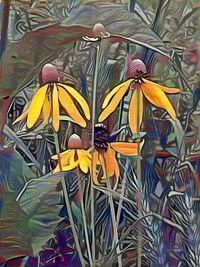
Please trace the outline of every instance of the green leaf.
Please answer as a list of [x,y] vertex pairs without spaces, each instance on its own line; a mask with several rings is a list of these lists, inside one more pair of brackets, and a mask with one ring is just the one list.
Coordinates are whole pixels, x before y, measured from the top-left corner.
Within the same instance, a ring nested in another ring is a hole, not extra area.
[[176,154],[179,155],[184,155],[185,153],[185,149],[184,136],[185,134],[181,124],[179,120],[178,119],[174,119],[174,120],[170,118],[169,120],[172,124],[174,128],[174,132],[170,134],[168,138],[169,138],[168,141],[170,141],[176,139],[177,143],[177,150]]
[[83,221],[82,223],[82,215],[81,210],[77,204],[73,201],[71,205],[72,207],[73,213],[75,216],[78,222],[78,223],[82,225]]
[[37,179],[33,179],[28,182],[18,196],[17,201],[20,207],[28,216],[27,230],[32,236],[32,243],[33,253],[36,255],[41,249],[42,245],[50,238],[54,235],[54,229],[62,219],[58,216],[61,208],[63,204],[62,200],[63,194],[61,190],[57,187],[62,178],[62,174],[48,174],[48,175],[41,177]]
[[14,150],[13,151],[7,154],[0,154],[1,167],[2,175],[3,180],[7,187],[9,191],[14,191],[19,192],[23,186],[25,182],[25,180],[29,179],[31,177],[36,177],[36,176],[30,169],[26,164],[26,163],[20,153]]
[[60,115],[60,120],[65,121],[69,121],[75,123],[76,123],[71,117],[64,115]]

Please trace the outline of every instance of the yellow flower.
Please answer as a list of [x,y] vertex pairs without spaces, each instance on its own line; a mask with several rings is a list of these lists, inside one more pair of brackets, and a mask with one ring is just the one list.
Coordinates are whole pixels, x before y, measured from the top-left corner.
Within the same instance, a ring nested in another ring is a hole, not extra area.
[[[141,143],[115,142],[114,140],[118,137],[116,133],[110,134],[105,125],[101,124],[95,124],[95,136],[94,141],[95,149],[92,153],[92,176],[93,180],[96,185],[100,185],[99,180],[104,180],[110,177],[115,177],[116,182],[115,184],[117,185],[120,175],[120,171],[117,159],[116,158],[116,152],[117,152],[123,155],[130,156],[137,156],[143,146],[143,142]],[[103,170],[103,175],[98,180],[99,170],[100,165]]]
[[[111,142],[105,141],[105,137],[103,143],[98,137],[98,145],[95,141],[95,149],[84,149],[80,137],[76,134],[72,134],[68,141],[68,149],[58,155],[52,156],[52,159],[57,161],[61,160],[59,165],[59,161],[56,167],[53,171],[54,173],[62,171],[70,171],[76,168],[80,168],[81,171],[86,174],[90,171],[91,177],[93,180],[94,184],[99,185],[101,184],[101,180],[105,181],[108,177],[114,177],[116,181],[115,185],[117,185],[120,175],[120,171],[118,163],[116,157],[116,152],[120,153],[127,156],[133,156],[138,155],[138,151],[142,149],[143,142],[138,144],[137,143],[117,142]],[[99,175],[101,167],[103,171],[101,178]],[[99,126],[98,131],[102,129]]]
[[71,118],[78,124],[82,127],[86,127],[86,122],[76,105],[77,103],[82,110],[87,120],[91,119],[90,118],[90,112],[89,107],[85,99],[72,87],[58,82],[59,76],[56,67],[50,64],[45,64],[42,70],[42,76],[44,85],[37,90],[33,97],[27,110],[20,116],[16,119],[14,123],[18,122],[26,118],[27,118],[27,127],[32,128],[41,117],[46,122],[51,116],[53,128],[56,132],[59,130],[60,122],[59,118],[60,114],[60,105]]
[[115,87],[111,90],[105,98],[102,107],[103,110],[99,117],[99,122],[103,121],[113,112],[114,112],[117,107],[122,99],[131,87],[131,83],[134,88],[134,90],[131,89],[132,96],[130,101],[128,118],[129,122],[130,130],[131,128],[132,133],[136,133],[141,124],[143,116],[143,103],[144,97],[152,104],[159,108],[165,109],[172,118],[176,118],[176,113],[173,107],[165,93],[173,94],[181,92],[176,88],[169,88],[155,83],[143,78],[146,73],[143,70],[147,68],[141,60],[138,59],[132,62],[137,64],[136,65],[138,69],[134,70],[133,78],[129,79]]
[[92,157],[90,151],[88,150],[83,149],[83,147],[79,136],[75,134],[71,135],[68,141],[68,150],[64,151],[65,152],[60,153],[59,157],[56,155],[52,156],[52,160],[53,159],[58,161],[60,157],[61,169],[59,163],[57,165],[53,172],[68,171],[72,170],[78,167],[79,167],[82,172],[86,174],[91,168],[91,159]]
[[120,175],[120,171],[118,162],[116,158],[116,152],[117,152],[123,155],[130,156],[134,156],[138,155],[138,151],[140,151],[142,147],[143,143],[138,143],[117,142],[113,142],[109,144],[108,145],[107,149],[103,152],[98,152],[100,151],[96,150],[92,153],[92,167],[93,165],[92,172],[92,176],[93,180],[96,185],[100,185],[99,178],[98,180],[98,175],[99,171],[98,166],[101,166],[103,170],[103,175],[100,180],[105,180],[109,178],[114,176],[116,180],[115,185],[117,185],[119,180]]

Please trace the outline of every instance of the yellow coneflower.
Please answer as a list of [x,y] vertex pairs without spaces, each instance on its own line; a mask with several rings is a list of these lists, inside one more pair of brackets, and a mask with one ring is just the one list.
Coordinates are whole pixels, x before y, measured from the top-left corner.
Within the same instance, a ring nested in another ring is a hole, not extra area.
[[[120,170],[116,156],[116,152],[117,152],[123,155],[130,156],[138,156],[138,151],[142,150],[143,142],[139,143],[119,142],[115,142],[117,135],[115,134],[110,134],[105,125],[101,124],[97,124],[95,127],[95,139],[94,141],[95,149],[92,153],[92,165],[93,167],[92,172],[92,176],[93,180],[96,185],[100,185],[99,180],[104,180],[110,177],[114,177],[116,181],[116,186],[120,176]],[[101,166],[103,170],[103,176],[98,178],[98,167]]]
[[[102,126],[95,126],[96,130],[96,136],[95,149],[84,149],[80,137],[76,134],[72,134],[68,141],[68,149],[58,155],[52,156],[52,159],[58,161],[60,160],[57,165],[53,172],[68,171],[74,170],[75,168],[79,168],[85,174],[90,172],[92,178],[95,185],[100,185],[101,181],[105,181],[108,177],[114,177],[116,181],[115,184],[117,185],[119,179],[120,173],[118,162],[116,158],[116,152],[120,153],[127,156],[136,156],[138,153],[138,145],[139,147],[140,151],[144,142],[140,143],[116,142],[110,142],[109,139],[105,140],[105,136],[102,132]],[[103,172],[101,177],[99,177],[99,168],[102,168]],[[100,140],[98,134],[102,135],[102,140]]]
[[72,87],[59,82],[59,74],[56,67],[51,64],[45,64],[42,70],[42,79],[44,85],[37,90],[33,97],[27,110],[20,116],[16,119],[14,123],[18,122],[26,118],[27,118],[27,127],[31,128],[35,125],[39,118],[41,118],[46,122],[51,116],[53,128],[56,132],[59,130],[60,122],[59,118],[60,114],[60,105],[73,120],[82,127],[86,127],[86,122],[76,105],[77,103],[82,110],[85,117],[88,121],[90,118],[90,112],[89,107],[85,99]]
[[116,181],[115,184],[117,185],[119,180],[120,174],[120,170],[118,162],[116,158],[116,152],[117,152],[123,155],[130,156],[134,156],[138,155],[138,146],[139,146],[141,150],[143,143],[142,144],[121,142],[114,142],[109,144],[105,152],[100,152],[97,150],[92,153],[92,165],[93,167],[92,172],[92,176],[93,180],[96,185],[100,185],[100,184],[97,173],[98,166],[101,166],[103,170],[103,176],[99,178],[101,179],[99,180],[105,180],[110,177],[114,177]]
[[[91,170],[91,160],[92,156],[89,150],[87,150],[83,149],[83,146],[80,137],[76,134],[72,134],[69,139],[68,142],[68,149],[60,154],[59,156],[57,155],[52,156],[52,160],[53,159],[58,161],[60,156],[60,165],[59,162],[53,172],[65,171],[69,171],[79,167],[82,172],[86,174],[87,173]],[[61,169],[60,167],[61,164]]]
[[[165,93],[171,94],[180,93],[180,90],[176,88],[169,88],[155,83],[144,78],[143,78],[146,74],[146,67],[144,63],[138,59],[132,60],[132,78],[131,78],[115,87],[111,90],[105,98],[102,107],[103,110],[99,117],[99,122],[103,122],[111,113],[115,111],[121,100],[131,87],[132,96],[130,101],[128,118],[129,120],[129,125],[132,133],[136,133],[138,130],[138,125],[140,126],[142,121],[143,115],[143,103],[144,97],[152,104],[159,108],[166,110],[172,118],[176,118],[176,113],[173,107]],[[134,89],[132,91],[131,84]]]

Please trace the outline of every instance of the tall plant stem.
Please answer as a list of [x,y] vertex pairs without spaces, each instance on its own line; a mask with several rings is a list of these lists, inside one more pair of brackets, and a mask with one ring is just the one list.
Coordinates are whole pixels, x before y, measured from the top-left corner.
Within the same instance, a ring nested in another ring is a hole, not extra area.
[[[114,238],[113,237],[112,248],[117,244],[118,244],[119,239],[118,238],[118,229],[115,213],[114,204],[112,195],[110,195],[109,198],[109,202],[111,213],[112,222]],[[116,250],[117,254],[119,254],[118,259],[118,267],[122,267],[122,260],[120,252],[120,249],[118,245]],[[111,189],[110,182],[108,176],[107,178],[107,187],[110,191]]]
[[90,246],[89,241],[89,237],[87,227],[87,223],[85,211],[83,199],[83,193],[81,183],[79,178],[80,176],[79,170],[77,173],[77,178],[78,182],[79,192],[81,200],[81,209],[83,220],[84,229],[85,235],[86,245],[88,253],[88,257],[89,261],[91,267],[93,267],[93,264],[92,259]]
[[[91,224],[92,240],[92,259],[94,263],[95,261],[96,250],[95,235],[95,218],[94,220],[95,216],[94,203],[95,198],[94,195],[94,187],[92,179],[91,180]],[[93,169],[93,166],[92,167]]]
[[[95,117],[96,109],[96,102],[97,88],[98,74],[99,60],[100,50],[100,46],[99,44],[96,48],[96,52],[95,71],[94,75],[93,92],[92,113],[92,129],[91,146],[94,150],[94,135],[95,127],[96,115]],[[93,179],[91,179],[91,221],[92,239],[92,258],[94,263],[95,261],[96,250],[95,235],[95,216],[94,201],[95,203],[94,190]],[[93,163],[91,167],[93,170]]]
[[[139,219],[142,215],[142,210],[141,212],[142,206],[142,202],[141,198],[142,190],[141,174],[141,170],[140,151],[140,142],[138,139],[137,144],[137,152],[136,169],[138,185],[139,192],[138,197],[137,203],[138,213]],[[138,254],[137,263],[137,267],[141,267],[142,265],[142,261],[141,257],[142,253],[142,230],[141,223],[138,227],[138,233],[137,237],[138,243]],[[140,113],[139,115],[140,109],[140,93],[139,89],[136,89],[137,97],[137,126],[136,131],[138,136],[139,136],[140,128]]]
[[129,162],[129,161],[130,160],[126,159],[125,171],[123,177],[124,175],[122,182],[122,186],[121,190],[119,203],[118,208],[116,220],[117,221],[117,225],[118,227],[119,223],[122,207],[123,203],[123,198],[125,190],[126,183],[127,177],[127,173]]
[[[70,223],[74,239],[76,248],[78,253],[81,265],[81,266],[85,267],[86,266],[85,263],[82,253],[81,248],[79,243],[79,239],[76,230],[75,225],[71,208],[71,206],[67,189],[67,187],[64,175],[63,176],[61,179],[61,181],[64,197],[68,213]],[[62,171],[62,167],[60,153],[60,149],[59,145],[58,136],[56,132],[54,132],[54,138],[56,150],[56,152],[58,156],[58,163],[60,171]]]
[[38,254],[37,259],[38,260],[37,263],[37,267],[40,267],[40,254]]
[[99,62],[100,50],[100,46],[99,44],[96,48],[96,52],[95,69],[94,78],[93,91],[93,95],[92,112],[92,138],[91,143],[93,149],[94,147],[94,135],[95,127],[96,115],[95,117],[96,111],[96,102],[97,90],[98,74]]
[[[116,219],[115,212],[114,204],[112,195],[111,194],[108,198],[109,203],[110,207],[111,215],[113,230],[113,236],[114,234],[112,241],[112,250],[116,244],[117,245],[119,240],[118,235],[118,228]],[[104,163],[103,170],[104,170],[107,181],[106,183],[107,185],[108,190],[110,191],[111,189],[110,181],[106,171],[105,161],[105,157],[103,157],[104,159]],[[118,258],[118,267],[122,267],[122,260],[119,246],[117,246],[116,249],[117,254],[119,254]]]

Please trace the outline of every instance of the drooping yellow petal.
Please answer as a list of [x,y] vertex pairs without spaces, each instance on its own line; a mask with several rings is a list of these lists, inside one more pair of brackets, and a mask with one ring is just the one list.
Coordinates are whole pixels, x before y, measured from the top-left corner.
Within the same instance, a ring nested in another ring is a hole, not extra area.
[[91,165],[88,156],[87,158],[87,153],[85,153],[85,151],[81,149],[78,149],[77,152],[78,157],[78,161],[81,171],[86,174],[86,172],[87,174],[89,170]]
[[75,159],[75,155],[77,151],[76,149],[71,149],[70,155],[69,158],[69,162],[70,164],[76,161]]
[[166,87],[159,84],[157,84],[151,81],[144,79],[143,80],[143,81],[148,83],[150,85],[155,86],[159,89],[166,93],[171,94],[176,94],[181,92],[181,90],[177,88]]
[[162,90],[161,91],[155,83],[151,84],[147,79],[141,86],[141,88],[144,94],[148,101],[157,107],[166,110],[172,118],[176,118],[176,114],[174,109],[168,98]]
[[[78,161],[74,162],[73,162],[68,165],[62,167],[62,172],[70,171],[71,170],[75,169],[78,165]],[[56,173],[61,171],[58,163],[56,167],[53,171],[53,173]]]
[[[62,171],[66,171],[71,170],[78,166],[78,162],[77,159],[75,162],[75,151],[76,153],[75,149],[70,149],[64,152],[60,153],[61,166],[62,170]],[[56,169],[54,171],[56,172],[61,171],[60,169],[60,165],[58,164],[57,163]],[[52,155],[52,159],[56,160],[60,160],[59,159],[58,155],[54,155],[53,157]]]
[[120,171],[118,163],[116,159],[114,150],[113,150],[109,145],[107,150],[103,155],[102,160],[101,158],[101,162],[103,169],[104,175],[102,179],[107,179],[113,176],[114,175],[116,182],[115,180],[115,184],[113,188],[114,189],[115,189],[118,183],[120,175]]
[[125,94],[128,90],[130,85],[133,80],[131,79],[119,85],[112,90],[106,97],[102,106],[102,107],[106,107],[105,108],[100,115],[98,119],[99,122],[101,122],[105,120],[112,112],[114,112],[118,105],[121,100]]
[[[68,150],[64,152],[59,154],[60,158],[62,167],[69,165],[71,161],[75,161],[74,160],[75,151],[73,150]],[[53,155],[55,156],[50,157],[55,160],[59,160],[59,159],[58,155]]]
[[44,102],[42,111],[44,119],[44,121],[48,121],[49,117],[50,117],[51,109],[51,104],[49,100],[47,94],[44,101]]
[[129,111],[128,115],[129,125],[132,133],[137,133],[140,131],[140,127],[142,122],[143,114],[143,95],[140,89],[135,89],[131,98],[130,104],[129,107]]
[[114,171],[112,175],[108,176],[107,172],[105,159],[105,155],[104,155],[100,153],[99,154],[99,158],[100,164],[102,168],[103,172],[103,177],[102,175],[101,180],[107,180],[108,178],[109,177],[113,175],[114,173]]
[[92,162],[91,171],[93,183],[97,185],[101,185],[100,184],[97,177],[97,167],[99,164],[99,155],[98,151],[94,151],[92,154]]
[[129,88],[130,84],[133,80],[134,79],[130,79],[126,81],[122,83],[121,83],[112,89],[105,98],[103,103],[102,106],[103,109],[106,108],[106,107],[109,103],[111,99],[116,93],[121,92],[123,93],[125,89],[125,93],[128,88]]
[[86,127],[86,122],[83,118],[79,111],[78,110],[71,97],[63,87],[59,86],[58,85],[59,93],[59,100],[61,104],[66,111],[73,120],[82,127]]
[[106,169],[107,177],[110,177],[114,175],[115,174],[117,181],[119,178],[120,172],[118,163],[116,159],[114,150],[109,146],[108,147],[105,153],[104,152],[105,165]]
[[[69,149],[65,151],[61,153],[60,154],[61,159],[62,158],[66,157],[71,150],[72,149]],[[58,155],[56,154],[50,157],[53,158],[51,159],[58,160]]]
[[58,91],[57,86],[54,82],[53,90],[52,99],[52,121],[53,127],[56,132],[58,132],[60,124],[59,115],[59,108]]
[[111,144],[110,142],[111,149],[112,147],[115,151],[124,155],[130,156],[134,156],[137,155],[138,149],[138,144],[136,143],[120,142],[112,142]]
[[13,123],[13,125],[20,121],[25,119],[26,118],[28,114],[28,110],[26,111],[19,116]]
[[37,121],[40,115],[44,102],[48,86],[49,85],[45,85],[40,88],[39,89],[33,97],[33,98],[30,105],[28,112],[27,121],[27,127],[30,128],[34,126],[34,125]]
[[91,160],[92,159],[92,155],[90,149],[89,149],[85,151],[85,156],[86,154],[87,158]]
[[65,89],[80,105],[84,113],[84,114],[89,121],[90,119],[90,110],[88,105],[86,101],[77,90],[70,86],[59,83],[58,85]]

